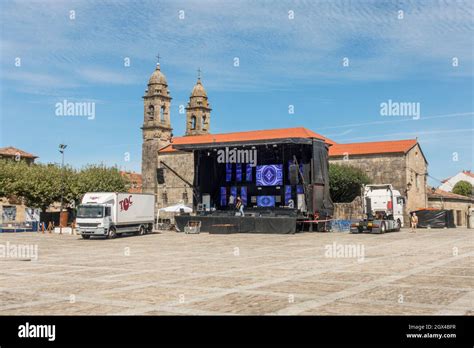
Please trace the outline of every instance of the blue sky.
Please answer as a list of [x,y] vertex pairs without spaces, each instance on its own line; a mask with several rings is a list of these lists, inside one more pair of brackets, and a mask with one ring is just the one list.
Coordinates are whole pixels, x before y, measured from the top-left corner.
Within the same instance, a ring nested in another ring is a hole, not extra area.
[[[58,143],[67,143],[66,162],[76,167],[99,162],[139,172],[141,164],[141,126],[143,119],[142,97],[159,51],[162,70],[168,79],[172,102],[171,117],[175,135],[183,135],[185,116],[179,113],[179,105],[186,104],[200,66],[212,108],[211,131],[215,133],[257,129],[305,126],[340,143],[417,138],[429,162],[429,175],[441,179],[473,166],[473,26],[474,10],[472,1],[183,1],[56,1],[2,1],[0,5],[1,31],[0,93],[1,129],[0,146],[14,146],[38,155],[40,162],[59,162]],[[55,104],[64,100],[96,102],[96,117],[60,117],[55,115]],[[391,101],[420,103],[421,115],[419,120],[404,116],[380,116],[380,103]],[[294,105],[294,114],[288,114],[288,105]],[[349,58],[349,66],[343,67],[344,57]],[[128,56],[131,66],[123,66]],[[16,66],[17,58],[21,58],[21,66]],[[452,66],[455,56],[459,66]],[[240,65],[234,66],[236,56]]]

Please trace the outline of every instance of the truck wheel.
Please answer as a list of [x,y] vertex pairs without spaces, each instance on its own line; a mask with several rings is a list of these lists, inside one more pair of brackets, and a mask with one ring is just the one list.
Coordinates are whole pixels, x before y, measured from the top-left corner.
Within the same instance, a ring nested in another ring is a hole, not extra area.
[[400,231],[401,227],[401,223],[400,219],[397,219],[397,231],[396,229],[397,232]]
[[90,235],[85,235],[83,234],[81,235],[83,239],[90,239]]
[[141,235],[145,235],[147,232],[146,233],[146,229],[142,224],[139,228],[139,233],[137,234]]
[[386,225],[384,221],[382,221],[380,227],[380,233],[385,233],[386,231]]
[[116,229],[113,227],[112,226],[109,230],[108,236],[106,236],[110,239],[113,239],[117,237]]

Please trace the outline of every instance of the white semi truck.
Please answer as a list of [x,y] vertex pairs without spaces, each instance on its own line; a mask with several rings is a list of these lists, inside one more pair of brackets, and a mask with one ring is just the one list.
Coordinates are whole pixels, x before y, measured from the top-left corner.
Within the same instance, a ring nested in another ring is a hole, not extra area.
[[363,210],[366,218],[357,222],[352,223],[350,230],[353,233],[371,232],[372,233],[383,233],[393,231],[399,231],[404,224],[403,213],[404,209],[405,199],[398,190],[394,190],[391,184],[372,184],[363,186],[363,198],[362,196]]
[[90,193],[86,193],[77,209],[76,224],[79,232],[84,239],[88,239],[92,236],[104,236],[110,238],[115,238],[118,234],[130,232],[143,235],[153,230],[154,218],[154,195],[150,194],[146,194],[103,192],[94,192]]

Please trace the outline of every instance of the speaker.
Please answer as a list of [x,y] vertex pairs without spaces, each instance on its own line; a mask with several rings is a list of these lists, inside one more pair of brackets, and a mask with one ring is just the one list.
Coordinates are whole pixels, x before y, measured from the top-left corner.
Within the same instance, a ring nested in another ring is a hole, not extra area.
[[165,183],[164,168],[158,168],[156,169],[156,173],[157,183],[159,184],[163,184]]
[[298,183],[298,166],[295,164],[290,164],[289,167],[289,180],[291,185],[297,185]]

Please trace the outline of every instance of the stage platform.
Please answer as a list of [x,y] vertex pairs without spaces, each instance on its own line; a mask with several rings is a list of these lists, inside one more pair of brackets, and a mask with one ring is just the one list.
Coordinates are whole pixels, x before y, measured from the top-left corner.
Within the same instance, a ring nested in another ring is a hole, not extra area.
[[212,234],[247,233],[289,234],[296,233],[297,217],[293,216],[234,216],[209,215],[197,216],[182,215],[175,217],[176,224],[179,231],[183,232],[185,227],[189,221],[201,221],[201,232],[208,232]]

